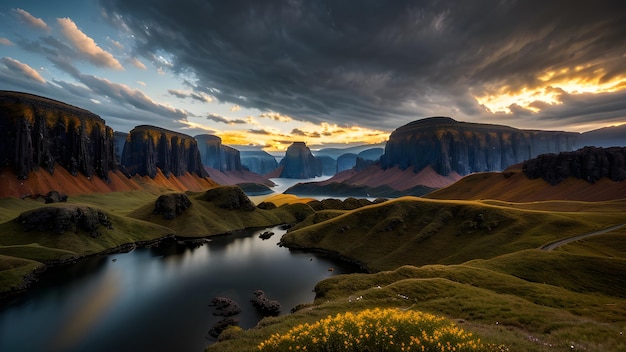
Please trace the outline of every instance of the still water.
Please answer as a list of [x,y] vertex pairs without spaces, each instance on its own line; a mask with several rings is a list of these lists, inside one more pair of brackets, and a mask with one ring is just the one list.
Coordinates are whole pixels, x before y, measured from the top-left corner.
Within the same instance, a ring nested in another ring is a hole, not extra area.
[[326,257],[279,247],[277,243],[284,232],[279,227],[268,229],[276,233],[269,240],[261,240],[258,235],[265,230],[247,231],[232,235],[214,238],[209,243],[194,249],[175,243],[169,243],[157,247],[136,249],[131,252],[87,258],[71,265],[50,269],[41,277],[40,282],[10,305],[0,308],[0,352],[31,351],[134,351],[200,351],[215,340],[208,336],[209,328],[222,318],[213,315],[214,307],[208,306],[215,296],[224,296],[235,300],[243,310],[237,317],[242,328],[252,328],[261,318],[249,301],[253,296],[252,292],[261,288],[269,299],[278,300],[282,306],[282,314],[289,314],[289,310],[300,303],[312,302],[314,298],[313,288],[317,282],[332,275],[354,272],[359,268]]

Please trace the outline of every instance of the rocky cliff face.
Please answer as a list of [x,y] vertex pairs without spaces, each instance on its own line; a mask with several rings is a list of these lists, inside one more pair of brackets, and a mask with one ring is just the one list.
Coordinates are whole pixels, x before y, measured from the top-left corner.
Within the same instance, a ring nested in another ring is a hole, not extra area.
[[280,166],[284,167],[279,177],[283,178],[303,179],[316,177],[322,175],[322,167],[321,163],[317,158],[313,156],[310,150],[304,142],[294,142],[287,150],[285,156],[280,162]]
[[197,141],[190,136],[153,126],[141,125],[130,131],[122,156],[122,163],[130,175],[137,174],[154,178],[159,168],[166,176],[182,176],[187,172],[194,173],[201,177],[209,177],[202,164]]
[[601,148],[591,147],[586,147],[572,152],[564,152],[557,154],[544,154],[525,162],[522,167],[522,170],[527,177],[531,179],[542,178],[552,185],[556,185],[567,178],[572,177],[585,180],[590,183],[594,183],[601,178],[606,177],[614,181],[622,181],[626,179],[626,148],[622,147]]
[[329,156],[323,155],[319,156],[315,156],[320,162],[322,166],[322,174],[325,175],[331,176],[335,174],[337,169],[337,160]]
[[28,178],[28,173],[41,167],[53,174],[56,162],[74,175],[80,172],[87,176],[96,175],[103,179],[108,180],[108,172],[116,168],[113,131],[100,117],[86,110],[53,100],[24,93],[0,91],[0,165],[13,167],[19,179]]
[[221,138],[213,135],[205,134],[194,136],[194,138],[198,141],[198,147],[200,152],[202,163],[206,166],[218,170],[222,172],[227,171],[241,171],[242,167],[239,150],[223,145]]
[[261,150],[257,151],[241,151],[240,156],[242,165],[252,172],[256,173],[260,175],[264,175],[269,173],[277,168],[278,164],[275,158],[270,154],[264,151]]
[[122,160],[122,155],[126,142],[127,139],[129,135],[128,133],[115,131],[114,134],[114,152],[117,159],[118,163]]
[[521,130],[506,126],[458,122],[448,117],[433,117],[412,122],[395,130],[391,135],[381,158],[381,165],[385,170],[398,165],[402,170],[412,167],[417,173],[429,165],[439,174],[446,176],[454,172],[464,176],[473,172],[500,171],[511,165],[525,161],[542,154],[573,150],[579,133],[548,131]]

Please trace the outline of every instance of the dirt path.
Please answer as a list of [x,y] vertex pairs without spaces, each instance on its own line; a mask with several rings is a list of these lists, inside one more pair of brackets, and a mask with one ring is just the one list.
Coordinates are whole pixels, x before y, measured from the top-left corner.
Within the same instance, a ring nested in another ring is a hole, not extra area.
[[626,222],[622,224],[616,225],[611,227],[596,231],[584,234],[574,236],[555,241],[542,246],[539,249],[545,250],[549,251],[557,248],[563,245],[576,241],[590,237],[603,234],[620,228],[626,226]]

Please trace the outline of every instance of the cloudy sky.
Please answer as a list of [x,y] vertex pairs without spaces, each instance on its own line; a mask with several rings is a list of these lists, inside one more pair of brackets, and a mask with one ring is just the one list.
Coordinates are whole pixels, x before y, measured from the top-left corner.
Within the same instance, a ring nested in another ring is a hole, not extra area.
[[209,133],[219,135],[228,144],[264,146],[267,150],[279,150],[300,139],[315,147],[355,143],[374,143],[386,140],[391,131],[411,121],[430,116],[449,116],[461,121],[504,124],[519,128],[583,131],[626,122],[626,1],[586,1],[484,0],[480,1],[290,0],[283,1],[139,0],[61,0],[57,1],[3,0],[0,4],[0,89],[23,91],[56,99],[93,111],[103,117],[113,129],[126,132],[143,123],[191,134]]

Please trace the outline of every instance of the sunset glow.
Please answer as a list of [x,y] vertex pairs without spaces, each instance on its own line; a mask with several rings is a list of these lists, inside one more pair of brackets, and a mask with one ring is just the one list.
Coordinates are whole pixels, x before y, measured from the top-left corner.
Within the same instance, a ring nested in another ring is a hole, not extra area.
[[[539,84],[535,87],[524,87],[515,91],[508,86],[503,86],[489,94],[475,97],[478,103],[484,106],[492,113],[503,113],[512,114],[514,106],[528,110],[534,113],[540,112],[545,105],[562,105],[564,95],[598,94],[615,92],[626,89],[626,76],[619,75],[606,81],[607,74],[603,68],[593,68],[589,66],[578,66],[573,69],[564,69],[557,71],[548,71],[538,77]],[[592,68],[591,76],[585,76],[580,74]]]

